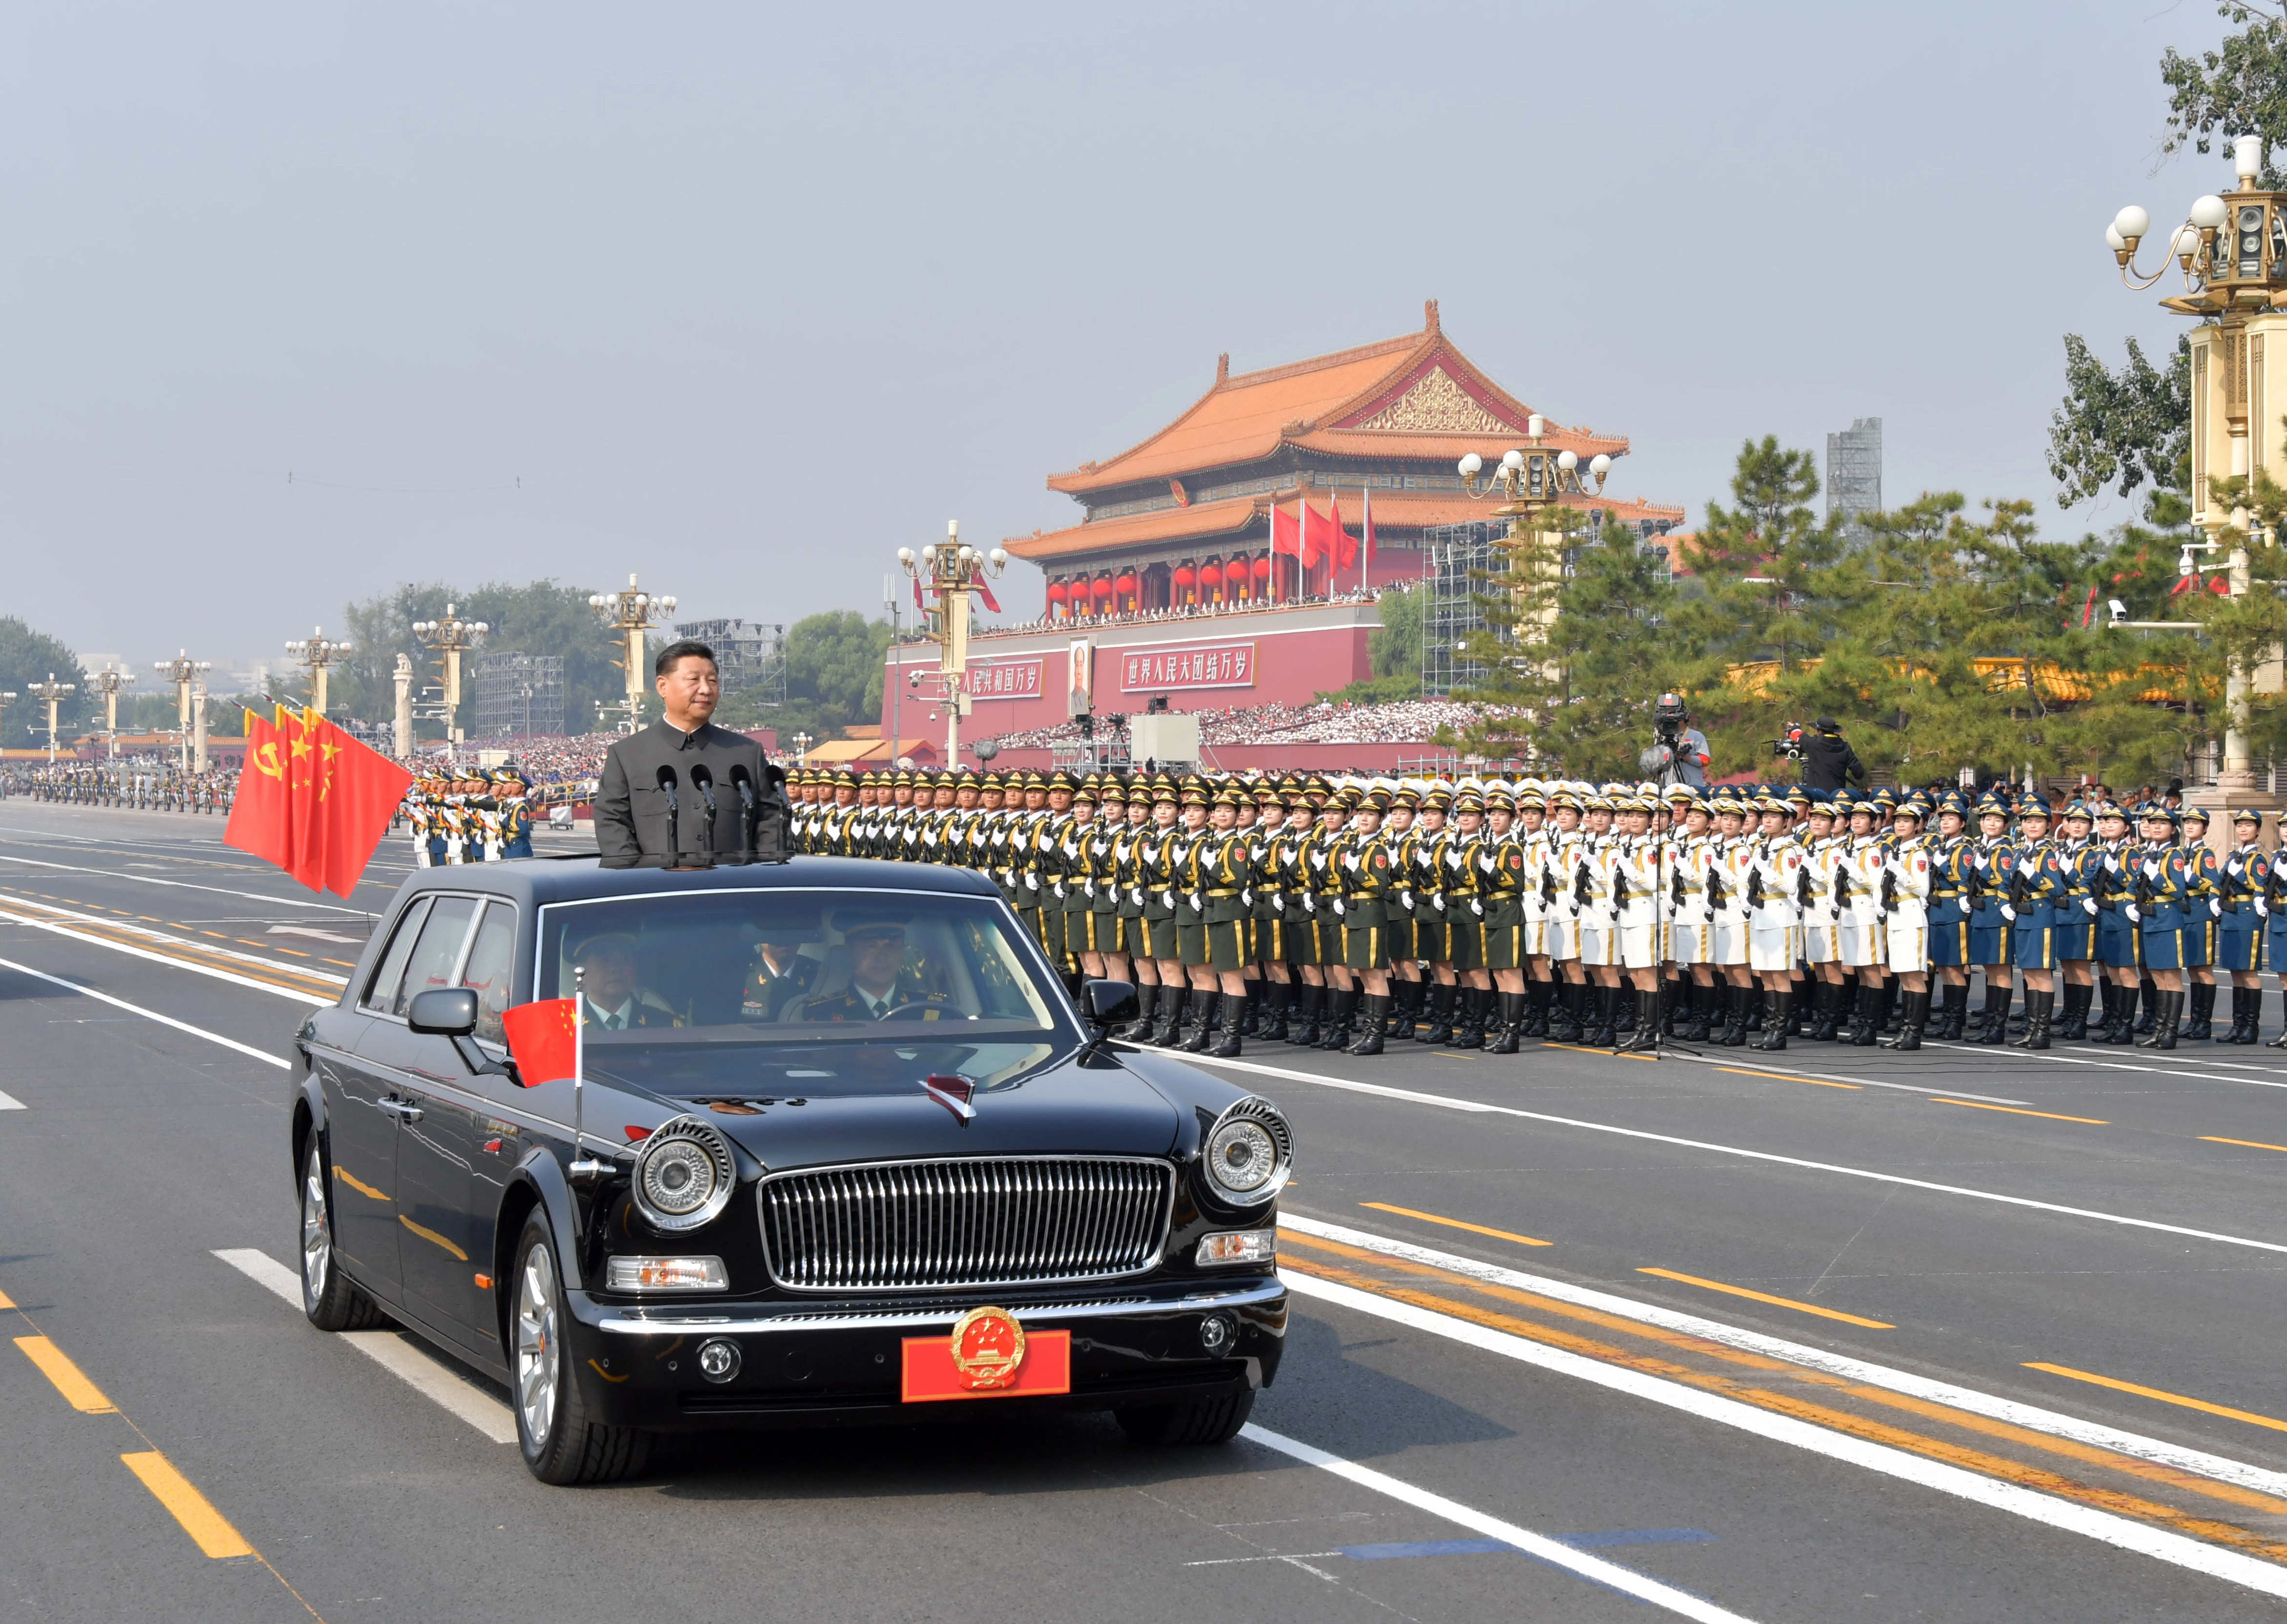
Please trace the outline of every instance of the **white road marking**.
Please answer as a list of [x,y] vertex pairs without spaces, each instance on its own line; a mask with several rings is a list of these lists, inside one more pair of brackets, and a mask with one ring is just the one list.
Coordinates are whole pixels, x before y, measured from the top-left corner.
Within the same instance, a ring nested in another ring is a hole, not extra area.
[[1290,1290],[1655,1403],[1767,1439],[1896,1478],[2275,1596],[2287,1597],[2287,1570],[2156,1527],[1773,1412],[1680,1383],[1610,1365],[1576,1353],[1308,1275],[1284,1273]]
[[[130,921],[104,917],[27,898],[10,896],[4,899],[4,906],[30,908],[51,915],[123,932],[169,945],[192,948],[212,955],[345,987],[348,978],[285,963],[281,960],[203,942]],[[362,940],[328,935],[328,941],[354,942],[361,947]],[[281,926],[277,929],[298,931],[299,927]],[[320,934],[323,933],[307,932],[300,934]]]
[[2287,1498],[2287,1474],[2050,1410],[1555,1278],[1536,1274],[1295,1214],[1281,1214],[1281,1226],[1492,1283],[1531,1292],[1787,1362],[2256,1491]]
[[1548,1564],[1704,1624],[1748,1624],[1745,1617],[1632,1570],[1365,1466],[1333,1455],[1251,1423],[1241,1429],[1241,1438],[1476,1533],[1515,1546]]
[[80,942],[260,991],[265,991],[318,1007],[331,1007],[336,1000],[180,958],[70,929],[65,926],[0,909],[0,918]]
[[372,917],[368,910],[268,895],[109,870],[30,859],[0,853],[0,862],[126,879],[139,884],[202,891],[259,901],[269,904],[313,909],[365,918]]
[[1964,1091],[1885,1081],[1855,1074],[1835,1074],[1809,1070],[1788,1064],[1782,1057],[1761,1060],[1751,1057],[1761,1052],[1747,1049],[1742,1052],[1750,1058],[1727,1058],[1729,1053],[1693,1056],[1671,1052],[1662,1054],[1663,1060],[1764,1070],[1784,1070],[1798,1076],[1864,1087],[1891,1090],[2017,1107],[2031,1106],[2029,1100],[1972,1093]]
[[313,927],[291,925],[275,925],[269,927],[266,934],[272,935],[286,934],[313,938],[331,942],[363,946],[366,939],[340,934]]
[[290,1068],[287,1060],[280,1056],[131,1003],[116,997],[0,958],[0,969],[11,970],[52,984],[67,991],[88,997],[229,1048],[281,1068]]
[[26,1109],[24,1103],[0,1091],[0,1111]]
[[[1974,1045],[1948,1043],[1926,1043],[1926,1047],[1956,1049],[1982,1055],[1998,1051],[2012,1059],[2029,1062],[2044,1061],[2109,1069],[2155,1073],[2173,1078],[2246,1084],[2250,1085],[2287,1088],[2287,1081],[2237,1076],[2224,1076],[2174,1066],[2150,1065],[2125,1060],[2101,1060],[2044,1052],[2013,1051],[2003,1045]],[[2233,1062],[2209,1060],[2205,1064],[2232,1066]],[[2250,1069],[2270,1069],[2264,1068],[2246,1068]]]
[[[339,1337],[495,1443],[514,1443],[517,1439],[516,1424],[507,1405],[472,1388],[451,1370],[445,1368],[410,1336],[392,1331],[342,1332]],[[218,1250],[212,1254],[281,1298],[298,1312],[303,1308],[301,1282],[295,1272],[257,1249]]]
[[1196,1054],[1183,1056],[1187,1063],[1221,1067],[1474,1114],[1492,1114],[1879,1182],[2285,1255],[2287,1243],[2275,1242],[1887,1173],[1502,1106],[1248,1062]]

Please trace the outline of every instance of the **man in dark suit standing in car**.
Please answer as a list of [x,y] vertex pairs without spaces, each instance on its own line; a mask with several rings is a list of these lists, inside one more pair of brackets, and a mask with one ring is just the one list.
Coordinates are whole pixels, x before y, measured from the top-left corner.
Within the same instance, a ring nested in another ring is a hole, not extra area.
[[662,863],[740,854],[744,802],[739,786],[742,775],[762,811],[754,841],[759,855],[784,855],[785,808],[778,769],[769,767],[762,745],[746,736],[714,726],[709,720],[721,696],[714,651],[705,643],[685,639],[666,645],[654,661],[655,688],[663,701],[663,720],[612,745],[606,755],[594,806],[597,847],[606,866],[632,866],[643,861]]

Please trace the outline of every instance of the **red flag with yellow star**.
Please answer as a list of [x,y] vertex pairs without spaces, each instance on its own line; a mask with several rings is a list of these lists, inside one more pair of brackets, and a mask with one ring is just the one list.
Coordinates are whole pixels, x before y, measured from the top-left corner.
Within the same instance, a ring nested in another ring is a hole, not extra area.
[[246,757],[225,835],[225,843],[291,871],[293,847],[285,748],[273,726],[249,710],[245,714]]
[[348,900],[414,781],[411,773],[328,721],[318,721],[313,743],[319,763],[318,803],[313,824],[322,835],[324,887]]
[[548,1082],[578,1076],[579,1058],[577,1001],[569,997],[535,1002],[507,1009],[503,1015],[503,1029],[519,1075],[517,1080],[521,1086],[531,1087]]

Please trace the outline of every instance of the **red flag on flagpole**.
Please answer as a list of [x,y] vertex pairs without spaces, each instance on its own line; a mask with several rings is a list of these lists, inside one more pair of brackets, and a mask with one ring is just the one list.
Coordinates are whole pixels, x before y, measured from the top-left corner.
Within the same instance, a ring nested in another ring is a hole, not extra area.
[[2092,624],[2093,609],[2097,595],[2097,587],[2093,584],[2089,590],[2081,623],[2082,628],[2086,628]]
[[412,783],[409,772],[322,719],[316,729],[316,751],[320,764],[316,824],[323,831],[324,887],[349,899]]
[[1302,556],[1302,531],[1299,520],[1287,516],[1275,502],[1270,508],[1270,550],[1274,556],[1284,556],[1295,559],[1295,565],[1289,578],[1294,588],[1292,595],[1301,596],[1301,576],[1305,565]]
[[1371,486],[1364,493],[1363,545],[1365,557],[1370,563],[1377,556],[1377,551],[1371,508]]
[[324,890],[327,872],[325,844],[327,832],[320,819],[320,761],[309,712],[295,713],[280,705],[274,708],[285,773],[292,843],[286,871],[313,892]]
[[577,1001],[572,997],[540,1001],[508,1009],[503,1014],[503,1029],[518,1072],[518,1084],[526,1088],[578,1075],[579,1059]]
[[246,756],[225,835],[225,843],[290,871],[292,864],[292,827],[281,745],[273,725],[249,709],[245,712]]
[[1329,562],[1330,572],[1346,566],[1348,561],[1343,556],[1344,545],[1349,541],[1333,519],[1320,514],[1305,501],[1302,505],[1302,525],[1303,560],[1306,567],[1313,566],[1322,558]]
[[1333,540],[1330,549],[1335,554],[1340,570],[1348,570],[1357,562],[1358,548],[1357,541],[1349,535],[1343,525],[1339,506],[1339,491],[1330,493],[1330,514],[1328,522],[1332,528]]
[[1002,611],[988,585],[980,578],[975,584],[975,588],[987,611],[997,615]]

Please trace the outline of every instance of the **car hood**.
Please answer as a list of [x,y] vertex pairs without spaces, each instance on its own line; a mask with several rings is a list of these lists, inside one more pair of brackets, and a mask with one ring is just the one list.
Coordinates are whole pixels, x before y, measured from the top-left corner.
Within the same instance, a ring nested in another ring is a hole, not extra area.
[[[644,1045],[605,1056],[591,1048],[592,1076],[635,1086],[671,1109],[687,1111],[716,1125],[768,1170],[915,1157],[1071,1154],[1166,1156],[1175,1150],[1186,1120],[1174,1100],[1149,1079],[1105,1056],[1082,1063],[1041,1043],[987,1041],[926,1045],[744,1048],[697,1060],[686,1045]],[[925,1078],[955,1076],[970,1084],[966,1118],[931,1093]]]

